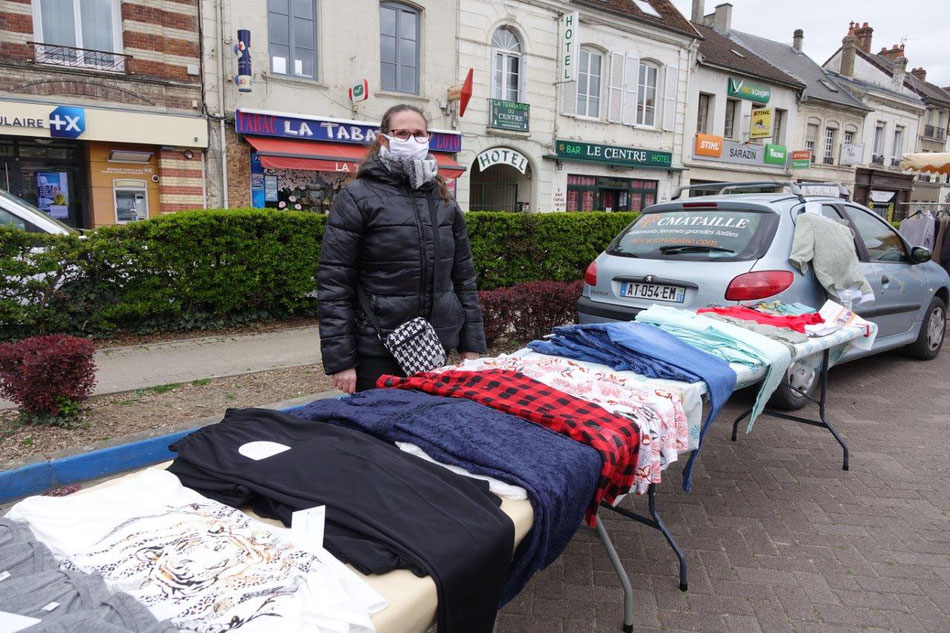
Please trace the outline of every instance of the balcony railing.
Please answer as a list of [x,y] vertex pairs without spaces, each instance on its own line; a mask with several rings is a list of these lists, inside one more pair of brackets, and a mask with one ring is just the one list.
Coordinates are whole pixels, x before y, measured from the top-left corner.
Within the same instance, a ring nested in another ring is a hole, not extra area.
[[826,156],[828,155],[824,156],[822,160],[823,164],[829,165],[833,165],[834,164],[834,160],[832,156]]
[[900,163],[900,159],[898,158],[891,158],[891,159],[890,163],[891,167],[898,167]]
[[883,165],[885,161],[885,157],[882,155],[873,155],[871,160],[872,164]]
[[924,126],[924,137],[937,140],[944,140],[946,136],[946,130],[941,127],[928,124]]
[[110,72],[128,72],[127,60],[131,59],[132,55],[89,49],[85,49],[62,45],[56,45],[28,42],[34,49],[34,61],[37,63],[98,70]]

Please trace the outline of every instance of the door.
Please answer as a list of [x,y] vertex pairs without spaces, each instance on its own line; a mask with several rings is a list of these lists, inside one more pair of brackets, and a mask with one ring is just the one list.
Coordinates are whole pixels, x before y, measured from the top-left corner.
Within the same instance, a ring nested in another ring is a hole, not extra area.
[[925,274],[921,268],[910,263],[910,255],[904,243],[896,231],[877,215],[854,205],[842,205],[843,210],[851,221],[859,239],[858,243],[864,250],[861,267],[875,294],[874,304],[858,307],[855,311],[864,317],[874,321],[879,327],[879,337],[888,337],[905,333],[914,328],[920,311],[927,287]]

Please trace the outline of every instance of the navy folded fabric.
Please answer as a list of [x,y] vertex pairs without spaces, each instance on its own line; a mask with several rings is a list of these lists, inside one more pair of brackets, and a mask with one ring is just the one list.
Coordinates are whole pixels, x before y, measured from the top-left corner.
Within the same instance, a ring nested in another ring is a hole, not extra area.
[[[649,377],[675,380],[693,383],[703,381],[707,386],[710,410],[702,426],[700,446],[709,427],[729,398],[735,387],[737,376],[726,361],[686,343],[653,325],[635,322],[617,322],[556,327],[551,339],[529,342],[529,348],[536,352],[604,364],[618,371],[631,371]],[[688,492],[691,488],[691,473],[699,447],[691,455],[684,471],[683,488]]]
[[602,464],[600,454],[592,448],[551,430],[469,400],[443,397],[395,389],[379,389],[361,392],[347,398],[316,401],[293,413],[305,419],[325,422],[363,431],[385,441],[414,443],[437,461],[464,468],[475,474],[490,476],[525,488],[534,512],[533,528],[517,549],[502,597],[502,604],[516,596],[533,574],[556,560],[581,524],[596,487]]

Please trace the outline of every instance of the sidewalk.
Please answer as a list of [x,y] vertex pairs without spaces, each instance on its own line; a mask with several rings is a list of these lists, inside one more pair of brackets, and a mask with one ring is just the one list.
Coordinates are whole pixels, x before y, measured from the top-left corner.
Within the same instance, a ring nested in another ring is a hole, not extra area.
[[[320,363],[320,351],[318,329],[314,326],[260,334],[214,336],[163,343],[113,348],[97,351],[95,358],[98,369],[96,395],[108,394],[173,383],[182,383],[207,378],[215,378]],[[0,409],[12,407],[12,403],[0,399]]]

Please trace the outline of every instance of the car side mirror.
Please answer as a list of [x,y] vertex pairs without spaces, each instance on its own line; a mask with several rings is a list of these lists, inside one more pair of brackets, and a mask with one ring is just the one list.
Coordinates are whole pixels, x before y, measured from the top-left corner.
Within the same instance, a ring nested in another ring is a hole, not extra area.
[[921,264],[932,260],[932,254],[930,250],[924,247],[918,247],[913,248],[911,252],[911,260],[912,264]]

